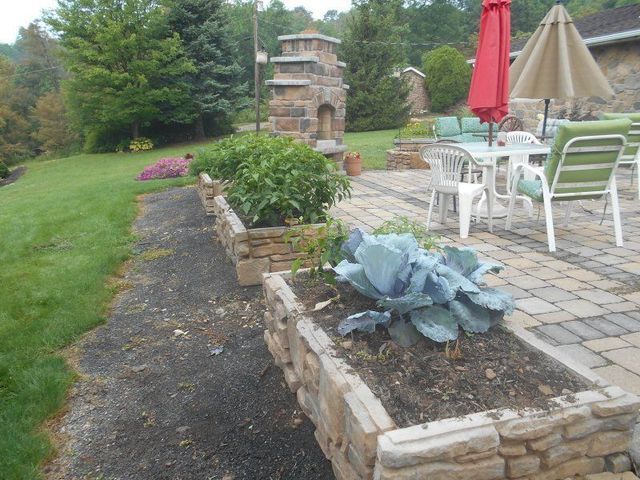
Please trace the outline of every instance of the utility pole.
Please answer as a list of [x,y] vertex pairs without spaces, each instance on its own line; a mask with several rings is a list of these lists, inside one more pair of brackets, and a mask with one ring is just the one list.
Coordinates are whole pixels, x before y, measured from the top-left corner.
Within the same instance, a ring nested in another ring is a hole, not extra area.
[[258,46],[258,8],[259,0],[254,0],[253,11],[253,26],[254,48],[254,73],[255,95],[256,128],[256,133],[260,133],[260,65],[257,60]]

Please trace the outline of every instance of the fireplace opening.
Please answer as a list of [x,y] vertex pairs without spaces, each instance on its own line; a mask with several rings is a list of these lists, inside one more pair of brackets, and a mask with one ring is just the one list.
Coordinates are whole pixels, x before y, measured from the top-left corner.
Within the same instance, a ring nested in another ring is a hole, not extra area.
[[335,114],[335,109],[330,105],[323,105],[318,108],[318,125],[317,140],[329,140],[333,139],[333,122]]

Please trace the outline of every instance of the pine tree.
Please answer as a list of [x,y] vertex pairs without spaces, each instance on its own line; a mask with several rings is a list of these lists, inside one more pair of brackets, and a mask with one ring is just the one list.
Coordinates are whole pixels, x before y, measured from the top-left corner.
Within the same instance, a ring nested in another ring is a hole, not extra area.
[[154,0],[59,0],[55,15],[46,20],[59,34],[65,63],[72,77],[62,85],[68,94],[70,112],[78,124],[87,132],[100,132],[129,128],[131,137],[138,138],[141,128],[153,121],[191,123],[196,115],[190,97],[190,88],[183,75],[195,72],[195,68],[185,55],[179,35],[169,32],[166,9]]
[[406,26],[399,23],[399,18],[403,3],[399,0],[361,0],[353,2],[355,7],[347,26],[347,30],[341,52],[343,58],[347,65],[345,72],[345,81],[350,87],[347,100],[346,128],[351,131],[364,131],[397,128],[406,122],[409,109],[407,102],[408,88],[400,77],[394,74],[396,68],[405,61],[405,53],[403,47],[394,43],[400,42],[401,36],[407,32]]
[[211,125],[215,134],[220,132],[220,123],[225,123],[235,110],[242,107],[246,98],[245,94],[247,86],[241,82],[242,69],[235,59],[236,55],[236,47],[230,40],[231,34],[223,0],[174,0],[170,2],[169,25],[172,31],[178,33],[182,40],[187,58],[194,64],[195,71],[185,76],[189,85],[190,97],[194,103],[197,114],[195,125],[196,138],[205,138],[205,125]]

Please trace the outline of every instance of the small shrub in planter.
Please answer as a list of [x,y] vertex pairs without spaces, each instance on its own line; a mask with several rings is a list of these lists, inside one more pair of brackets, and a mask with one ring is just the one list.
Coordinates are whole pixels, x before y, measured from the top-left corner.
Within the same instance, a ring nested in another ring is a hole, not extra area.
[[0,161],[0,179],[3,179],[8,177],[10,173],[10,171],[8,167],[4,162]]
[[186,158],[164,158],[152,165],[145,167],[143,171],[135,178],[141,181],[156,179],[172,178],[186,176],[189,170],[189,164],[191,160]]
[[240,163],[246,158],[253,155],[258,154],[261,147],[260,137],[252,134],[241,136],[232,136],[219,141],[208,147],[199,150],[190,166],[190,174],[197,176],[204,171],[213,179],[229,182],[233,179]]
[[[346,259],[333,268],[339,281],[348,282],[360,293],[375,300],[382,311],[368,311],[352,315],[343,321],[338,328],[339,334],[346,335],[355,330],[374,333],[377,324],[386,327],[395,342],[403,346],[415,345],[421,334],[437,342],[457,340],[460,328],[469,333],[484,333],[513,311],[514,303],[511,295],[497,289],[484,287],[482,277],[489,272],[497,273],[502,269],[501,265],[478,262],[476,253],[472,249],[445,247],[443,253],[432,253],[420,248],[414,236],[409,234],[370,235],[356,228],[342,247],[342,251]],[[397,313],[397,317],[392,319],[392,312]]]
[[[308,146],[286,137],[269,137],[251,136],[239,149],[244,152],[238,164],[232,156],[227,157],[229,162],[222,171],[224,175],[223,180],[232,182],[226,191],[229,203],[240,213],[246,217],[251,226],[285,226],[288,219],[297,219],[298,223],[307,224],[326,221],[326,212],[336,203],[349,196],[351,189],[349,179],[337,172],[334,163]],[[232,161],[234,163],[235,175],[230,175]]]

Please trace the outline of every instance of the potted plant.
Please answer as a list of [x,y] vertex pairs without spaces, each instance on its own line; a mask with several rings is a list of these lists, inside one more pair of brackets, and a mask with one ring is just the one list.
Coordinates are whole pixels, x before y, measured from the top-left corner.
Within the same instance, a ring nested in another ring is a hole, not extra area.
[[345,157],[345,168],[347,175],[352,176],[360,176],[362,169],[362,165],[361,156],[359,152],[348,152]]

